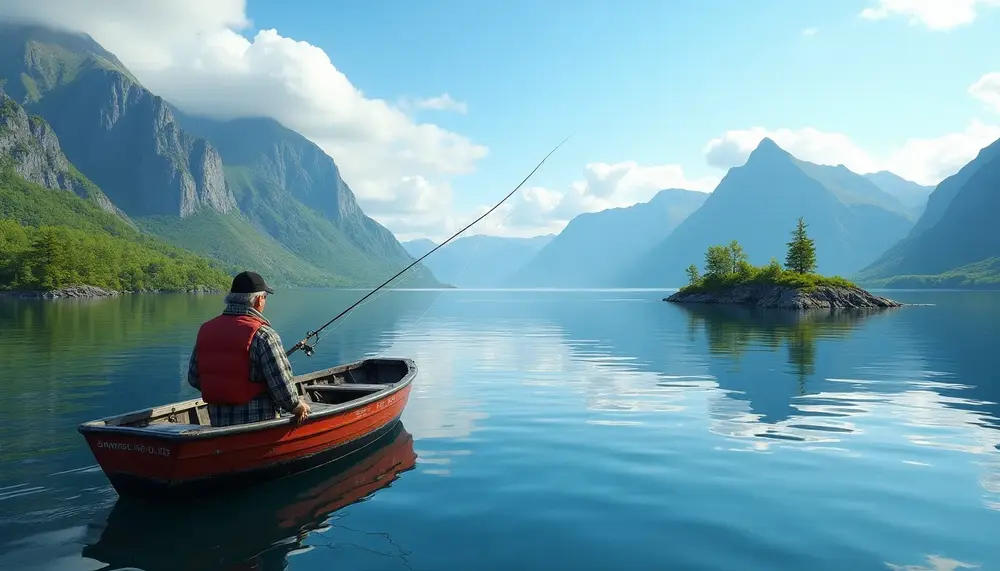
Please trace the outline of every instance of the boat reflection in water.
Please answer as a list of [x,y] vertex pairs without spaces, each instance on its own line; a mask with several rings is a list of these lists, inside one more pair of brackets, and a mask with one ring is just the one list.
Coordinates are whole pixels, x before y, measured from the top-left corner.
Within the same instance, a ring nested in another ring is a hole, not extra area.
[[288,553],[306,548],[303,543],[308,533],[326,528],[332,512],[368,498],[374,492],[391,485],[401,473],[414,469],[417,459],[411,434],[398,421],[395,427],[378,440],[349,457],[294,476],[273,481],[248,491],[221,494],[197,500],[170,504],[148,502],[122,496],[113,507],[98,540],[83,548],[83,556],[106,564],[101,570],[139,568],[146,571],[220,569],[286,569]]

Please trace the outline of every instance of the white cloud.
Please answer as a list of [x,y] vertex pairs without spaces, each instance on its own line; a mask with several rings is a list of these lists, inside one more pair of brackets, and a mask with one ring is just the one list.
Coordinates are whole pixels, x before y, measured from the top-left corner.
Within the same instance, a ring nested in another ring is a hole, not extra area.
[[968,92],[975,98],[981,101],[996,111],[1000,113],[1000,72],[992,72],[984,75],[968,88]]
[[864,9],[860,14],[862,18],[870,20],[882,20],[893,16],[906,17],[911,25],[921,24],[931,30],[944,31],[971,24],[977,18],[977,7],[994,6],[1000,5],[1000,1],[996,0],[875,0],[875,5]]
[[400,106],[405,109],[410,109],[408,108],[441,111],[452,111],[462,114],[466,114],[468,110],[468,106],[466,102],[454,99],[449,93],[443,93],[442,95],[433,97],[414,100],[407,98],[403,98],[400,102]]
[[[584,169],[583,178],[572,183],[562,190],[526,185],[502,205],[467,232],[510,237],[529,237],[560,232],[572,218],[582,213],[629,206],[650,200],[660,189],[677,188],[707,192],[714,189],[721,177],[711,176],[695,179],[689,179],[678,165],[662,165],[642,166],[632,160],[613,164],[600,162],[587,164]],[[393,220],[391,227],[399,240],[427,237],[437,241],[444,239],[487,212],[494,205],[487,205],[464,214],[449,214],[442,219],[431,216],[411,215]]]
[[814,36],[819,33],[819,29],[815,27],[810,27],[805,29],[801,32],[802,36],[806,37],[810,37]]
[[[487,154],[487,148],[433,124],[415,122],[404,110],[381,99],[368,97],[337,69],[323,50],[308,43],[281,36],[276,29],[261,29],[250,40],[237,33],[250,25],[245,12],[245,0],[145,0],[141,2],[122,0],[0,0],[0,17],[34,21],[85,32],[118,56],[148,88],[188,112],[224,119],[245,116],[270,116],[316,143],[335,159],[366,212],[385,224],[403,212],[440,217],[451,205],[450,176],[472,172],[477,161]],[[445,95],[416,102],[424,108],[466,110],[465,104]]]
[[963,131],[932,138],[917,138],[907,140],[884,155],[876,155],[862,148],[843,133],[825,132],[809,127],[798,129],[783,128],[772,130],[762,127],[728,131],[708,143],[704,149],[707,162],[712,166],[723,169],[743,164],[750,153],[764,137],[769,137],[781,147],[798,158],[819,164],[834,165],[843,164],[855,172],[865,173],[888,170],[904,178],[921,184],[932,185],[953,174],[976,156],[981,149],[1000,138],[1000,127],[973,119]]
[[[583,179],[572,183],[564,191],[534,186],[523,189],[511,199],[511,204],[498,209],[493,222],[484,221],[482,231],[503,235],[531,236],[561,231],[571,219],[582,213],[629,206],[650,200],[660,189],[677,188],[710,192],[720,180],[717,176],[689,179],[679,165],[662,165],[642,166],[632,160],[613,164],[600,162],[587,164],[584,169]],[[498,230],[490,232],[491,228],[504,216],[509,217]]]

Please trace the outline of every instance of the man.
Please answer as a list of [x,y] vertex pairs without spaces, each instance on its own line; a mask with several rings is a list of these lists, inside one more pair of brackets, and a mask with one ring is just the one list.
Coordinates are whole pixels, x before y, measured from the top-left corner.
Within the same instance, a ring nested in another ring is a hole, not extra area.
[[208,405],[211,426],[226,426],[256,422],[276,418],[282,409],[295,415],[300,424],[308,415],[311,407],[296,394],[292,381],[292,371],[280,338],[263,315],[267,295],[275,293],[258,273],[246,271],[235,276],[222,314],[201,325],[189,363],[188,382],[202,393],[202,398]]

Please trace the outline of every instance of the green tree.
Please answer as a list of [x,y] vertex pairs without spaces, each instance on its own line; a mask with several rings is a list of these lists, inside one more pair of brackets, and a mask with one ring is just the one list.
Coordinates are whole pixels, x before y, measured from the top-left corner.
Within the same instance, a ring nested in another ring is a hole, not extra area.
[[723,278],[731,273],[734,266],[732,258],[732,252],[728,246],[718,245],[713,245],[708,248],[705,255],[705,267],[706,277],[717,279]]
[[808,274],[813,272],[816,267],[816,256],[815,247],[813,239],[809,238],[806,233],[806,225],[802,217],[799,217],[796,228],[792,233],[793,237],[791,241],[787,243],[788,247],[785,264],[787,269],[800,274]]
[[686,272],[689,280],[689,284],[695,284],[699,281],[700,277],[699,271],[697,267],[693,263],[687,267]]
[[749,265],[748,257],[740,244],[734,238],[727,247],[729,251],[731,266],[730,273],[736,274],[739,273]]

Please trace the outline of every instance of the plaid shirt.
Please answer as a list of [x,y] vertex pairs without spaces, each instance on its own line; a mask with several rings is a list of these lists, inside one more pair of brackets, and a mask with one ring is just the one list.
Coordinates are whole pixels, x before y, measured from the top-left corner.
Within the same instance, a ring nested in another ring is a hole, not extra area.
[[[250,344],[250,379],[263,379],[266,383],[268,390],[254,398],[249,403],[242,405],[228,405],[208,404],[208,410],[212,426],[227,426],[254,422],[276,418],[282,409],[291,412],[300,402],[292,384],[292,370],[279,336],[270,326],[270,322],[260,313],[247,305],[227,304],[222,313],[228,315],[248,315],[263,320],[264,324],[259,328]],[[200,389],[196,350],[192,350],[188,373],[188,383],[196,389]]]

